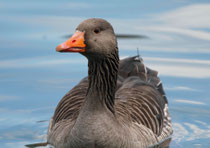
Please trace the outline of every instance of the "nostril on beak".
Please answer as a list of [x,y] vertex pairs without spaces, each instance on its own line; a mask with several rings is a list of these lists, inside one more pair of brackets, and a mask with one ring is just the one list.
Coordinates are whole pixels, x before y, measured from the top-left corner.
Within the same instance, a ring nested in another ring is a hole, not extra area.
[[76,40],[72,40],[72,43],[76,42]]

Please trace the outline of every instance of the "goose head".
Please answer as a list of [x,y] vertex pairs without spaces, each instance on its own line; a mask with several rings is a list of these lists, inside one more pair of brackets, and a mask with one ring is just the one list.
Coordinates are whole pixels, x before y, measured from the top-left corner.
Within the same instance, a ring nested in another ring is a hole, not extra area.
[[80,23],[76,29],[76,31],[72,37],[71,37],[65,42],[57,46],[56,51],[61,52],[78,52],[85,56],[89,59],[98,59],[103,58],[110,54],[118,52],[116,36],[115,35],[113,28],[110,23],[103,19],[96,18],[92,18],[84,21]]

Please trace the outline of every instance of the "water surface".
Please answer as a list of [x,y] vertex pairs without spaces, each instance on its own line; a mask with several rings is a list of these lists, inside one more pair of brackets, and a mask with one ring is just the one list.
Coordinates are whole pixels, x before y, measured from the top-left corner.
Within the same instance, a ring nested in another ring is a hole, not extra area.
[[13,0],[3,1],[0,2],[0,120],[0,147],[5,148],[22,148],[26,144],[45,141],[49,121],[59,100],[75,85],[87,74],[87,60],[79,54],[61,54],[55,52],[55,46],[67,39],[64,37],[73,33],[76,27],[82,20],[92,17],[99,17],[107,19],[113,26],[117,34],[132,34],[148,37],[146,38],[122,38],[118,40],[121,58],[136,55],[136,49],[139,48],[142,57],[147,66],[159,71],[159,74],[164,85],[169,102],[169,107],[172,118],[174,133],[170,148],[181,147],[209,147],[210,143],[210,54],[210,2],[206,0],[196,1],[181,0],[159,1],[151,0],[146,2],[135,0],[131,2],[127,1],[111,1],[101,2],[94,0],[86,2],[81,0],[75,1],[64,0],[60,1],[41,0],[33,1],[20,0],[18,1]]

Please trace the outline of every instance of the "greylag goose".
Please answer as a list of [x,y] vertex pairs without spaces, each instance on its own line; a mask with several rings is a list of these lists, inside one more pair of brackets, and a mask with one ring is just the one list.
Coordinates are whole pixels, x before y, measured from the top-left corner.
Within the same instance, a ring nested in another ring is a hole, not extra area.
[[155,71],[145,66],[142,59],[139,56],[127,58],[123,60],[119,60],[117,41],[115,35],[114,31],[110,23],[105,20],[96,18],[92,18],[86,20],[79,24],[74,35],[67,41],[57,46],[56,51],[61,52],[78,52],[85,56],[88,60],[88,77],[83,79],[71,90],[65,95],[59,103],[50,122],[48,129],[47,143],[59,148],[138,148],[149,147],[162,141],[172,134],[171,120],[168,111],[168,103],[160,80]]

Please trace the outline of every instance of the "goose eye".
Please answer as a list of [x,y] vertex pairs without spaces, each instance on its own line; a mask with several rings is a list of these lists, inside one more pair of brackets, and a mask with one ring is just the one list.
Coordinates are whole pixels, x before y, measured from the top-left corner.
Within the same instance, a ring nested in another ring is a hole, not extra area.
[[97,34],[101,31],[99,30],[101,29],[97,28],[93,31]]

